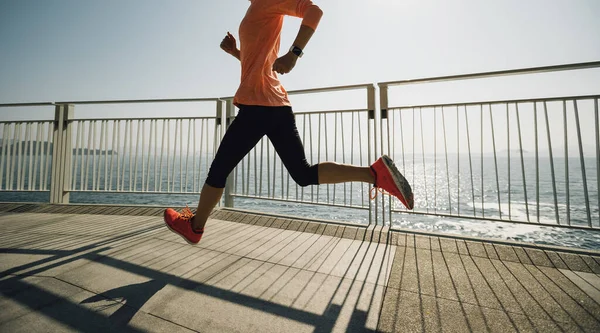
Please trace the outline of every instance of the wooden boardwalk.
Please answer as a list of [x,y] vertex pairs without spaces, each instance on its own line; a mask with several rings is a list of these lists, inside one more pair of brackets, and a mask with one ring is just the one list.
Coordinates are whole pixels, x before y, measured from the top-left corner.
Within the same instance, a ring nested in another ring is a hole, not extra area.
[[81,332],[331,332],[356,332],[369,331],[404,332],[600,332],[600,253],[516,243],[496,242],[397,232],[384,228],[306,221],[228,210],[214,211],[200,245],[191,246],[165,228],[162,221],[162,208],[142,207],[24,204],[0,204],[0,332],[76,331]]

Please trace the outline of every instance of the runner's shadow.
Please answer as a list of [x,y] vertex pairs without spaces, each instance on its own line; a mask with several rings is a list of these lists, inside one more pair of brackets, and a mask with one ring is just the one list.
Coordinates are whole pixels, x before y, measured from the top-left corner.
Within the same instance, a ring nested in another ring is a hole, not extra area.
[[124,303],[119,309],[109,316],[111,322],[119,327],[128,323],[148,300],[165,286],[166,284],[162,282],[154,280],[151,280],[143,283],[133,284],[106,291],[101,294],[95,295],[82,301],[81,304],[99,302],[107,299]]

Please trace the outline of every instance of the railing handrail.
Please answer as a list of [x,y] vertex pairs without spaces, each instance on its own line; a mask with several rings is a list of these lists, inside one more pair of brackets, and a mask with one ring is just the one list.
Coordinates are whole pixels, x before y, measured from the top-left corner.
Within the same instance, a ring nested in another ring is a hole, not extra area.
[[600,61],[593,61],[591,62],[577,63],[546,66],[525,68],[474,73],[422,78],[401,80],[397,81],[390,81],[378,83],[378,87],[386,87],[400,85],[438,82],[447,81],[452,81],[483,78],[513,75],[530,74],[549,72],[553,72],[584,69],[595,68],[600,68]]
[[[304,94],[311,93],[329,92],[336,91],[356,90],[357,89],[373,87],[376,85],[372,83],[365,83],[363,84],[359,84],[339,86],[323,87],[287,91],[288,95]],[[228,96],[224,97],[220,97],[221,100],[230,100],[234,98],[234,96]]]
[[0,104],[0,107],[15,107],[34,106],[53,106],[57,105],[53,102],[33,102],[31,103],[12,103]]
[[456,106],[490,105],[500,104],[527,103],[550,102],[569,100],[592,100],[600,98],[600,94],[596,94],[594,95],[578,95],[558,96],[545,98],[541,97],[533,98],[509,99],[496,99],[492,100],[484,99],[479,101],[463,102],[434,103],[430,104],[410,104],[389,107],[389,109],[397,109],[420,108],[445,107]]
[[150,99],[128,100],[107,100],[85,101],[69,101],[47,102],[19,103],[14,103],[0,104],[0,107],[12,107],[35,106],[49,106],[70,104],[77,105],[104,104],[129,104],[152,103],[168,103],[191,102],[211,102],[209,101],[217,102],[221,100],[220,98],[178,98],[174,99]]

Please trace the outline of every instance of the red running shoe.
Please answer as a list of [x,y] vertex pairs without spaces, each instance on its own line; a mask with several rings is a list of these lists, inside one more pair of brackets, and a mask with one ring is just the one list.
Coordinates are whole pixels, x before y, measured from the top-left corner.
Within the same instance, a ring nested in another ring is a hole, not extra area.
[[193,230],[192,226],[191,221],[194,216],[193,212],[186,206],[180,213],[173,209],[169,208],[165,210],[164,215],[164,220],[167,227],[173,232],[179,235],[190,244],[193,245],[197,244],[201,239],[204,231],[204,227],[200,231]]
[[390,157],[385,154],[374,163],[370,167],[375,179],[375,183],[372,191],[371,192],[371,199],[374,199],[377,195],[377,191],[387,194],[395,195],[409,210],[413,210],[414,203],[412,190],[410,185],[403,175],[399,171]]

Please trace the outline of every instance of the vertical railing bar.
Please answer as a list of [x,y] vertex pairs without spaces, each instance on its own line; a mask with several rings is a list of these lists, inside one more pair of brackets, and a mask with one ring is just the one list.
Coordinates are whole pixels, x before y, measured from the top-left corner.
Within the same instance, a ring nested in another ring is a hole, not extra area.
[[509,103],[506,103],[506,109],[507,131],[507,148],[508,178],[508,212],[509,220],[513,219],[512,218],[511,209],[511,161],[510,156],[511,158],[510,145],[510,130],[509,107]]
[[[250,194],[250,170],[251,160],[250,162],[251,157],[250,154],[247,154],[246,160],[248,163],[246,170],[246,189],[245,194]],[[255,149],[252,150],[256,151]]]
[[[29,153],[28,158],[29,163],[27,173],[28,176],[27,181],[27,188],[30,192],[32,189],[32,180],[33,174],[32,176],[33,168],[33,145],[34,147],[33,140],[33,133],[34,129],[33,127],[33,123],[29,123],[27,124],[29,132],[29,133],[27,137],[28,139],[28,148]],[[23,179],[23,189],[25,186],[25,179]]]
[[[204,154],[203,147],[204,140],[204,136],[203,134],[207,131],[204,129],[208,128],[208,123],[206,120],[202,120],[201,125],[202,131],[201,129],[199,148],[199,168],[201,173],[202,168],[203,152]],[[200,177],[198,177],[198,183],[199,181],[198,187],[199,191],[201,190],[202,186]],[[207,145],[208,147],[208,142]]]
[[[333,161],[337,163],[337,126],[338,128],[337,123],[338,114],[336,111],[333,115],[333,134],[334,132],[333,139]],[[335,204],[335,193],[337,186],[336,184],[333,184],[333,198],[332,203]]]
[[413,106],[412,111],[412,159],[412,163],[411,161],[412,167],[412,176],[411,183],[415,184],[415,149],[415,136],[416,138],[415,131],[416,128],[415,123],[416,123],[415,118],[415,109]]
[[[311,165],[315,163],[314,158],[313,147],[313,143],[312,124],[312,119],[311,115],[308,116],[309,122],[309,130],[310,146],[310,150],[311,156],[310,157]],[[314,200],[314,186],[311,186],[311,202],[315,201]],[[302,188],[302,195],[304,199],[304,193]],[[318,191],[318,187],[317,185],[317,189]]]
[[[42,136],[41,135],[42,128],[42,124],[40,121],[39,123],[35,123],[37,124],[36,131],[36,138],[34,158],[34,164],[33,179],[34,189],[38,189],[41,190],[41,186],[36,186],[37,184],[38,163],[39,159],[38,159],[40,152]],[[1,184],[2,182],[2,172],[0,169],[0,188],[2,188]],[[2,163],[1,158],[2,155],[0,153],[0,163]],[[72,175],[70,179],[73,179]]]
[[[110,167],[110,171],[108,188],[112,191],[113,187],[112,185],[113,183],[114,163],[115,159],[114,157],[116,152],[117,154],[117,167],[118,165],[118,153],[116,149],[115,148],[115,144],[117,136],[117,120],[113,120],[113,133],[111,145]],[[118,142],[117,144],[117,150],[118,148]]]
[[[437,213],[437,159],[437,109],[434,105],[433,109],[434,121],[434,212]],[[401,128],[401,132],[403,132],[402,130]],[[404,151],[404,146],[403,149]]]
[[539,171],[539,148],[538,119],[537,106],[537,102],[534,102],[534,124],[535,146],[535,162],[536,184],[536,214],[537,222],[540,223],[540,191],[539,184],[540,186]]
[[80,140],[81,126],[81,122],[73,122],[73,124],[76,124],[77,128],[75,138],[75,142],[74,159],[71,171],[71,178],[69,179],[72,179],[71,190],[76,190],[77,188],[76,183],[77,173],[77,169],[78,159],[80,163],[81,162],[78,158],[78,153],[80,149]]
[[493,123],[492,107],[491,104],[488,104],[490,119],[491,132],[494,157],[495,172],[497,189],[498,208],[499,212],[499,218],[502,219],[502,213],[500,196],[499,177],[498,173],[497,156],[497,152],[495,142],[495,135]]
[[[354,162],[354,143],[355,139],[354,132],[354,126],[355,112],[351,112],[351,129],[350,144],[351,148],[350,155],[350,164],[355,165]],[[349,205],[352,206],[353,202],[353,193],[354,195],[353,188],[353,183],[355,182],[351,182],[350,185],[350,201]],[[389,122],[388,125],[389,127]]]
[[[334,114],[334,154],[333,161],[337,162],[337,135],[338,137],[337,130],[338,126],[337,122],[338,114],[336,111]],[[336,190],[336,184],[334,184],[333,187],[333,192],[332,203],[335,204]]]
[[460,125],[459,112],[459,107],[460,106],[456,105],[456,109],[457,131],[457,213],[460,217],[460,190],[461,186],[460,181],[460,130],[459,123]]
[[[5,157],[7,150],[7,145],[9,140],[7,135],[10,130],[11,125],[9,123],[5,123],[4,122],[3,127],[2,146],[0,154],[0,189],[6,189],[8,188],[2,186],[4,178],[3,176],[4,170],[4,165],[6,162],[7,158],[5,158]],[[8,171],[8,167],[7,165],[7,169]],[[8,127],[8,132],[7,130]]]
[[[72,185],[72,190],[77,190],[78,186],[77,185],[77,179],[80,178],[83,171],[83,159],[82,148],[84,144],[83,132],[84,132],[83,121],[77,121],[76,143],[75,152],[76,157],[75,158],[75,162],[72,167],[73,167],[72,180],[73,180]],[[79,157],[76,156],[79,155]]]
[[48,182],[48,175],[50,167],[50,143],[53,143],[53,134],[52,136],[53,123],[49,122],[47,127],[47,140],[48,144],[46,148],[45,147],[46,153],[46,157],[44,171],[44,190],[47,190]]
[[423,118],[422,116],[423,112],[422,108],[419,108],[420,125],[421,141],[421,149],[423,168],[424,186],[426,211],[429,212],[429,205],[427,188],[428,188],[427,184],[426,169],[425,154],[424,133],[423,122]]
[[524,162],[523,149],[522,140],[521,127],[518,103],[515,103],[516,112],[517,126],[519,142],[519,148],[521,161],[521,165],[523,185],[525,201],[526,211],[527,217],[527,221],[530,222],[530,217],[528,199],[526,178]]
[[588,189],[584,157],[583,146],[582,141],[580,124],[578,108],[577,101],[573,100],[575,116],[577,131],[581,167],[583,184],[586,209],[588,224],[589,227],[592,227],[590,205]]
[[[120,174],[119,172],[120,182],[118,179],[118,183],[120,183],[120,187],[120,191],[125,191],[125,172],[127,157],[128,140],[129,124],[129,120],[126,120],[123,124],[124,129],[123,138],[123,149],[122,160],[120,164]],[[120,133],[121,131],[119,129],[119,137],[120,137]]]
[[594,102],[595,124],[596,146],[596,166],[597,176],[596,178],[597,196],[599,211],[598,209],[599,217],[598,215],[599,228],[600,226],[600,120],[598,103],[598,99],[595,99]]
[[[359,154],[359,159],[360,161],[359,163],[362,167],[364,161],[363,157],[363,153],[362,134],[362,130],[360,114],[357,115],[358,132]],[[365,202],[366,198],[364,191],[366,185],[364,184],[360,184],[361,190],[362,206],[364,207],[366,206]],[[367,120],[367,127],[368,125],[368,118]]]
[[85,165],[85,170],[84,181],[82,184],[82,190],[89,190],[88,186],[89,182],[89,175],[90,153],[90,148],[92,144],[93,130],[93,129],[92,125],[93,121],[89,121],[88,128],[88,143],[86,149],[87,149]]
[[474,188],[473,170],[471,146],[470,135],[468,118],[467,107],[468,106],[464,105],[464,111],[466,128],[467,144],[469,160],[469,168],[471,187],[471,192],[473,208],[473,216],[476,216],[475,195]]
[[169,150],[170,142],[170,121],[167,119],[163,119],[163,130],[162,135],[163,137],[161,149],[161,156],[159,168],[160,169],[159,190],[162,193],[163,173],[163,157],[165,154],[165,142],[166,144],[166,153],[167,175],[167,192],[169,192],[170,174]]
[[14,132],[16,129],[16,124],[5,124],[5,128],[8,127],[6,135],[6,140],[3,141],[3,145],[5,141],[6,143],[5,151],[6,157],[6,170],[5,185],[4,189],[8,190],[12,189],[10,180],[11,166],[12,162],[11,161],[11,151],[13,151],[15,143],[13,139],[11,142],[11,131],[14,138]]
[[[118,152],[116,160],[117,169],[116,190],[117,192],[121,190],[122,190],[121,181],[122,177],[121,176],[121,159],[125,160],[125,148],[123,145],[123,149],[124,150]],[[118,121],[117,122],[117,150],[121,150],[121,127],[122,121],[120,120]],[[123,156],[122,158],[120,157]]]
[[[80,179],[79,188],[82,192],[84,190],[85,178],[85,168],[86,156],[84,156],[85,142],[85,126],[86,122],[84,121],[80,121],[78,127],[81,127],[80,139],[81,141],[80,153],[81,157],[80,158],[79,179]],[[89,124],[88,126],[88,130],[89,130]],[[89,136],[89,131],[87,135]],[[88,138],[88,142],[89,141],[89,137]]]
[[242,177],[241,186],[242,186],[241,193],[245,194],[244,190],[245,184],[245,180],[244,182],[245,176],[245,168],[244,159],[242,159],[240,164],[237,165],[234,169],[234,184],[233,188],[235,193],[238,193],[238,184],[241,182],[238,182],[239,171],[240,165],[241,164],[242,173]]
[[[237,189],[239,182],[238,183],[239,169],[240,167],[239,164],[234,168],[234,186],[233,186],[235,194],[236,193],[238,193],[238,187]],[[242,177],[245,177],[244,168],[245,168],[244,164],[244,160],[242,159],[241,164],[242,172]],[[243,178],[241,183],[242,187],[242,192],[240,193],[244,193],[244,189],[245,183]]]
[[263,174],[263,169],[264,149],[264,139],[263,137],[260,141],[260,163],[259,182],[259,195],[262,195],[262,190],[263,180],[262,182]]
[[[281,187],[281,192],[282,190],[281,197],[283,200],[284,196],[284,166],[282,161],[280,161],[280,165]],[[275,154],[276,156],[278,155],[276,154]],[[288,190],[289,192],[289,189]]]
[[485,217],[485,199],[484,176],[484,159],[483,155],[484,151],[484,122],[483,117],[484,119],[483,103],[480,106],[480,141],[481,139],[480,148],[480,155],[481,161],[480,165],[481,171],[481,189],[482,217]]
[[[21,171],[22,155],[22,148],[21,150],[22,142],[21,138],[22,134],[22,123],[18,123],[18,132],[14,133],[17,134],[15,142],[16,141],[17,142],[16,147],[15,155],[14,156],[14,160],[16,160],[17,168],[12,172],[16,172],[16,184],[14,184],[14,189],[19,190]],[[13,183],[12,179],[11,181],[11,185]]]
[[180,119],[179,124],[180,122],[179,135],[179,162],[180,170],[179,174],[180,188],[180,192],[183,192],[184,175],[183,174],[183,132],[184,134],[183,125],[183,119]]
[[[328,124],[327,114],[323,114],[324,122],[324,130],[325,130],[324,134],[325,140],[325,160],[328,161],[329,159],[328,134],[328,128],[327,124]],[[328,204],[330,201],[330,184],[327,184],[326,187],[327,190],[326,201]],[[321,162],[321,160],[318,161]]]
[[97,134],[97,121],[94,121],[93,133],[93,137],[92,146],[93,146],[92,151],[92,190],[96,190],[96,166],[97,162],[96,155],[96,151],[95,146],[96,148]]
[[[200,170],[196,171],[197,152],[196,145],[196,139],[197,141],[196,132],[196,127],[197,127],[196,123],[196,119],[194,119],[193,122],[193,166],[192,170],[193,176],[193,181],[192,192],[196,193],[199,192],[198,188],[198,184],[197,182],[199,178],[200,178],[198,174],[199,174]],[[203,119],[200,120],[202,126]]]
[[[321,125],[322,121],[321,119],[322,115],[321,114],[317,114],[319,120],[318,125],[318,130],[317,151],[317,162],[320,162],[321,160],[320,156],[321,152],[321,146],[322,148],[321,141]],[[320,186],[317,187],[316,200],[319,201],[319,194]]]
[[[18,166],[16,171],[17,175],[17,179],[16,188],[19,190],[23,190],[22,185],[22,180],[24,177],[25,162],[24,157],[26,149],[27,126],[27,123],[23,123],[20,125],[19,138],[19,143],[18,141],[19,146],[17,154],[18,158]],[[23,130],[25,131],[23,134]]]
[[154,122],[154,130],[155,134],[154,141],[154,154],[153,158],[154,172],[153,171],[154,177],[154,182],[153,191],[157,191],[159,182],[158,177],[159,172],[158,171],[157,162],[159,161],[158,150],[158,135],[159,137],[158,130],[158,120],[157,118]]
[[[141,167],[141,191],[142,193],[144,190],[145,174],[144,155],[145,151],[144,146],[145,141],[146,143],[145,134],[145,129],[146,119],[138,121],[138,143],[136,149],[136,171],[134,176],[136,181],[135,181],[134,189],[137,193],[137,181],[138,177],[137,175],[138,155],[139,157],[139,163]],[[139,144],[140,136],[141,131],[141,145]],[[140,153],[142,154],[138,154],[138,150]]]
[[405,154],[404,135],[404,130],[403,126],[402,113],[403,109],[399,109],[398,112],[399,119],[400,125],[400,133],[402,152],[402,158],[403,170],[406,170],[405,161]]
[[570,193],[569,172],[568,149],[567,118],[566,100],[563,100],[563,114],[564,136],[564,147],[565,169],[565,179],[566,201],[566,208],[567,225],[571,226],[570,215]]
[[28,141],[29,153],[28,158],[29,162],[28,171],[28,176],[27,181],[28,185],[27,187],[30,192],[32,188],[33,168],[33,145],[32,138],[33,132],[31,123],[28,123],[27,125],[28,132],[29,130]]
[[102,153],[104,146],[104,138],[105,120],[101,120],[100,123],[100,135],[99,148],[97,161],[98,167],[97,179],[96,186],[93,190],[99,190],[101,181],[101,173],[102,175],[101,164]]
[[[170,165],[171,165],[170,152],[170,126],[171,124],[169,122],[168,130],[169,132],[167,138],[168,145],[167,148],[167,170],[168,174],[167,185],[167,192],[170,192],[174,190],[174,185],[172,185],[171,182],[174,184],[175,180],[174,181],[175,164],[173,160],[173,170],[171,174],[171,170]],[[174,140],[174,151],[173,158],[176,159],[176,152],[177,132],[178,120],[175,120],[175,132],[173,136]]]
[[104,133],[106,120],[102,120],[100,123],[100,140],[98,156],[98,172],[97,177],[96,188],[93,189],[95,190],[99,190],[100,186],[101,170],[101,165],[100,161],[102,157],[102,153],[104,146]]
[[108,187],[108,148],[109,128],[109,124],[107,119],[105,127],[105,150],[104,154],[105,158],[104,160],[105,164],[104,185],[104,190],[110,190]]
[[[341,131],[342,151],[342,163],[346,165],[346,156],[345,151],[346,153],[345,146],[344,130],[343,121],[344,116],[341,112],[340,115],[340,125]],[[343,185],[344,191],[344,205],[347,205],[347,185],[346,181]]]
[[137,144],[136,147],[135,156],[136,160],[135,165],[134,167],[133,157],[134,159],[133,151],[134,153],[133,146],[134,139],[133,136],[133,121],[132,119],[129,123],[130,128],[129,131],[129,162],[128,166],[129,174],[129,184],[128,182],[130,192],[134,189],[132,188],[133,184],[133,178],[135,174],[137,171]]
[[188,118],[188,136],[186,153],[185,174],[185,192],[188,192],[188,176],[189,170],[188,166],[189,162],[190,144],[191,136],[192,120]]
[[258,189],[258,178],[257,174],[258,170],[257,153],[258,149],[256,147],[253,149],[254,161],[254,185],[254,195],[260,195],[260,193]]
[[27,167],[26,155],[28,150],[28,138],[30,134],[30,130],[29,123],[24,123],[25,130],[22,142],[22,149],[20,149],[20,160],[22,160],[21,166],[18,171],[19,171],[19,177],[20,181],[17,183],[17,187],[21,190],[25,190],[25,180],[27,173],[26,171]]
[[[152,144],[154,137],[156,134],[153,130],[153,125],[156,121],[155,119],[151,119],[149,125],[149,131],[148,150],[146,166],[146,191],[150,191],[151,168],[151,164],[152,148]],[[145,140],[142,141],[145,142]]]
[[550,128],[547,109],[547,102],[544,101],[544,112],[546,124],[546,128],[548,144],[551,171],[553,191],[555,211],[555,216],[557,224],[561,225],[560,224],[557,195],[554,166],[553,155],[551,140]]
[[442,118],[443,133],[444,137],[445,163],[446,167],[446,178],[448,194],[448,201],[449,213],[452,214],[452,210],[451,193],[450,188],[449,167],[448,155],[447,142],[447,138],[445,120],[444,108],[442,106],[441,110]]
[[270,169],[271,171],[270,164],[271,153],[270,150],[271,146],[270,142],[271,141],[267,142],[267,153],[268,157],[267,164],[267,168],[268,184],[269,190],[268,197],[273,198],[274,198],[275,194],[275,172],[276,164],[275,166],[276,158],[276,154],[277,153],[273,152],[273,183],[272,192],[271,189],[271,178]]

